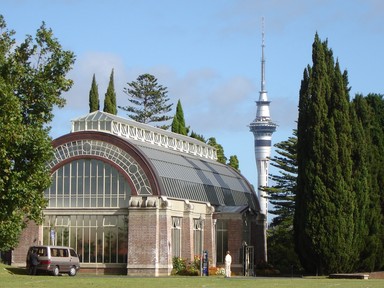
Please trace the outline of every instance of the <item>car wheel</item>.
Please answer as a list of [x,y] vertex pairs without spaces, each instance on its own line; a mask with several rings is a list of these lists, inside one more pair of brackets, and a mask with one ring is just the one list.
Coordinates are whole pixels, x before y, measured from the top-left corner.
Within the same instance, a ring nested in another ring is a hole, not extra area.
[[59,267],[57,266],[56,265],[52,272],[53,276],[58,276],[60,272],[59,271]]
[[73,266],[72,266],[69,271],[68,274],[70,276],[75,276],[77,272],[76,268]]

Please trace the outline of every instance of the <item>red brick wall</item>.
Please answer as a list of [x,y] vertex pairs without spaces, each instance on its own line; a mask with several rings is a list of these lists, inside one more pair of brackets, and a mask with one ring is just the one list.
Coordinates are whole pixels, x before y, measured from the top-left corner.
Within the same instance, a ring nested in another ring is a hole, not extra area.
[[243,223],[242,219],[229,219],[228,222],[228,250],[229,250],[232,257],[232,262],[233,264],[237,264],[241,263],[241,253],[243,237]]
[[158,237],[156,228],[158,223],[157,214],[155,209],[140,209],[136,210],[131,210],[129,215],[128,234],[128,268],[130,265],[133,267],[145,265],[154,267],[157,260],[157,241]]
[[150,207],[152,208],[140,208],[130,209],[129,213],[128,232],[128,252],[127,275],[145,276],[154,276],[169,275],[172,268],[172,261],[170,253],[171,218],[167,216],[166,211],[161,211],[157,208]]
[[193,229],[193,219],[191,218],[189,213],[185,213],[188,214],[184,216],[181,229],[182,229],[182,233],[181,240],[182,241],[181,246],[181,258],[186,259],[193,259],[195,255],[194,256]]
[[20,238],[19,245],[13,250],[12,255],[13,253],[12,260],[12,265],[19,266],[24,266],[26,261],[26,256],[29,246],[40,244],[42,242],[41,239],[38,239],[39,235],[39,226],[34,223],[36,222],[30,221],[27,227],[23,230]]
[[208,251],[208,258],[210,259],[211,263],[211,265],[216,266],[216,263],[211,261],[216,260],[216,248],[214,242],[215,236],[215,232],[213,224],[213,221],[210,215],[205,216],[207,217],[204,222],[204,245],[203,249]]

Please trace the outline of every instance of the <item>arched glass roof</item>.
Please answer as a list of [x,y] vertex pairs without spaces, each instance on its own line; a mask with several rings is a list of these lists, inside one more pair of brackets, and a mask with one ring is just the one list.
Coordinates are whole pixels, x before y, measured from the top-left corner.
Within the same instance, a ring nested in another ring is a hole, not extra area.
[[87,131],[97,131],[115,135],[135,145],[150,161],[161,181],[164,191],[161,191],[161,195],[174,198],[186,199],[205,202],[209,202],[215,207],[243,207],[247,206],[252,209],[258,211],[259,205],[254,189],[243,176],[230,167],[216,161],[217,157],[215,148],[195,139],[150,126],[103,112],[97,111],[76,119],[72,121],[72,132]]

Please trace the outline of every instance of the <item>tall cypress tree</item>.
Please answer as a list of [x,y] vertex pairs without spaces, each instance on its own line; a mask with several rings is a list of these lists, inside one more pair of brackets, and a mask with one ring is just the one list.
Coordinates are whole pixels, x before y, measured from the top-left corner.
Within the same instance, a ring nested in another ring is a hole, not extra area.
[[182,135],[187,135],[188,133],[188,129],[185,125],[185,122],[184,115],[182,107],[181,102],[179,99],[176,108],[176,113],[173,119],[171,127],[171,131]]
[[[365,226],[368,230],[363,243],[363,249],[361,252],[359,270],[372,271],[382,269],[384,264],[383,245],[384,238],[383,235],[383,229],[384,225],[383,220],[383,196],[382,188],[384,184],[384,156],[382,152],[384,149],[384,135],[383,126],[384,116],[383,112],[384,108],[384,102],[381,95],[373,94],[369,94],[366,98],[361,95],[357,95],[354,100],[352,106],[364,130],[362,144],[359,148],[361,152],[366,150],[365,157],[367,164],[355,163],[361,167],[366,167],[368,176],[368,180],[360,184],[366,186],[368,200],[368,204],[365,211]],[[361,173],[365,171],[360,168]]]
[[104,107],[103,111],[108,113],[116,115],[117,114],[116,95],[114,85],[114,70],[113,68],[110,77],[109,83],[106,94],[105,95],[104,103]]
[[90,113],[96,111],[98,111],[100,108],[99,94],[98,90],[98,86],[96,82],[95,74],[93,74],[93,77],[91,87],[89,94],[89,111]]
[[[372,184],[370,173],[376,171],[370,171],[371,164],[369,162],[372,144],[371,137],[371,133],[369,128],[372,117],[372,113],[370,110],[366,100],[360,95],[356,95],[355,99],[351,105],[351,122],[353,126],[353,154],[352,154],[354,169],[353,167],[354,190],[358,199],[358,208],[356,211],[359,217],[355,223],[357,230],[361,237],[356,243],[360,250],[359,258],[360,262],[356,269],[362,271],[373,271],[376,267],[376,257],[381,254],[380,236],[378,232],[380,231],[381,221],[380,208],[376,190]],[[362,128],[366,126],[366,131]],[[371,160],[376,161],[373,157]]]
[[295,246],[303,266],[308,272],[317,273],[347,272],[353,270],[356,264],[358,251],[354,244],[356,240],[355,221],[356,197],[352,190],[352,159],[351,129],[349,115],[349,97],[347,87],[347,75],[341,73],[338,63],[334,63],[333,54],[326,41],[322,42],[316,32],[312,50],[313,65],[305,70],[300,90],[298,130],[297,158],[298,162],[298,181],[294,222]]

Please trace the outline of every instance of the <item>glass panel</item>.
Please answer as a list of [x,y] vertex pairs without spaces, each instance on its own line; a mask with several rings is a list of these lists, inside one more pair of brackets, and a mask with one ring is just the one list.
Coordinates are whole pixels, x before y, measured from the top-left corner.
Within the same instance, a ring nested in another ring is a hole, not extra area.
[[217,230],[216,234],[217,244],[217,263],[224,263],[225,259],[226,252],[228,249],[228,238],[227,221],[223,220],[218,220],[216,224]]
[[[58,169],[53,175],[53,181],[51,187],[44,192],[49,201],[49,207],[74,207],[78,208],[85,207],[127,207],[131,189],[128,183],[122,174],[116,169],[110,165],[99,160],[76,160]],[[102,199],[105,198],[105,203]]]
[[[91,263],[95,263],[96,261],[96,240],[97,242],[96,233],[96,229],[95,227],[91,227],[90,230],[90,261]],[[93,216],[94,219],[97,216]]]
[[109,228],[104,228],[104,263],[110,263],[111,259],[110,254],[110,249],[111,233]]
[[[126,215],[113,216],[93,215],[72,215],[70,216],[46,216],[43,225],[43,244],[51,244],[50,235],[53,228],[55,232],[55,244],[60,245],[69,246],[75,249],[79,255],[82,263],[109,263],[127,263],[128,239],[128,223]],[[175,238],[180,238],[180,229],[177,229]]]
[[118,219],[118,257],[117,262],[120,263],[127,263],[128,243],[128,229],[127,224],[128,224],[126,216],[121,215]]
[[105,130],[110,131],[111,131],[112,123],[109,121],[105,123]]

